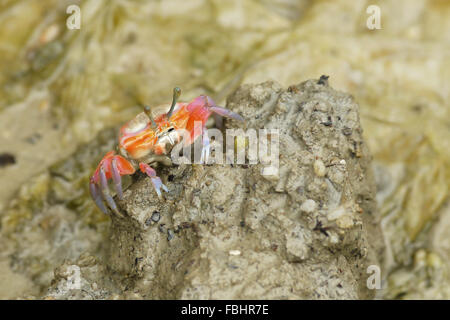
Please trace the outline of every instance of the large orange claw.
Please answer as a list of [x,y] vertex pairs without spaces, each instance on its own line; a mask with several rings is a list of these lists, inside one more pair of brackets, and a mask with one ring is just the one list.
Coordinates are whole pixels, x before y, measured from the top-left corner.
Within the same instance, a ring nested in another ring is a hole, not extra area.
[[134,174],[135,170],[131,163],[121,156],[119,155],[115,155],[114,151],[109,151],[100,162],[92,177],[90,179],[90,192],[93,199],[100,210],[106,214],[108,213],[103,201],[107,203],[110,209],[117,214],[119,213],[117,206],[112,197],[109,190],[107,181],[111,178],[114,182],[115,188],[119,199],[123,200],[123,194],[121,182],[121,176]]

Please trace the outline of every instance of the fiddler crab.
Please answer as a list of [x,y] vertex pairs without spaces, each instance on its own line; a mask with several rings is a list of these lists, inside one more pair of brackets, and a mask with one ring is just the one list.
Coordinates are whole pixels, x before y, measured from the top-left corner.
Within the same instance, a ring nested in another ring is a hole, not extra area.
[[[213,114],[241,121],[245,120],[240,115],[222,107],[216,105],[210,97],[203,95],[199,96],[188,103],[177,102],[182,91],[176,86],[173,92],[173,99],[171,105],[165,105],[152,108],[145,106],[144,111],[120,128],[118,150],[119,155],[114,151],[108,152],[100,162],[90,179],[89,187],[90,193],[98,208],[107,215],[108,211],[105,202],[114,213],[119,214],[118,208],[109,190],[108,181],[112,179],[118,198],[123,201],[122,176],[134,174],[138,168],[149,177],[159,198],[161,198],[161,189],[168,193],[168,188],[164,185],[154,169],[150,165],[158,162],[170,166],[172,162],[168,155],[177,144],[182,143],[186,146],[191,145],[198,137],[202,135],[202,159],[208,158],[210,148],[210,143],[206,127],[206,121]],[[201,130],[194,130],[194,125],[201,124]]]

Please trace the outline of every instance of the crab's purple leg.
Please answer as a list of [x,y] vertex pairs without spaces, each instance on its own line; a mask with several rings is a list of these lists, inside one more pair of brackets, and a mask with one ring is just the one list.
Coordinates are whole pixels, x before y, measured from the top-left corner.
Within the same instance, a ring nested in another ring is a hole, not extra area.
[[103,165],[102,165],[99,172],[100,176],[100,190],[103,197],[106,202],[113,212],[119,215],[120,215],[116,204],[110,194],[109,190],[106,176],[105,171]]
[[99,209],[103,212],[103,213],[108,214],[108,211],[105,206],[101,195],[98,189],[98,187],[97,185],[94,181],[93,177],[91,177],[89,185],[90,192],[91,196]]
[[203,147],[202,148],[200,163],[202,163],[207,164],[209,159],[210,151],[210,140],[208,134],[207,128],[203,126],[202,143]]
[[209,109],[213,112],[222,116],[240,121],[244,121],[243,117],[236,113],[222,107],[217,106],[213,106]]
[[159,198],[161,198],[161,187],[164,191],[169,192],[168,188],[163,184],[160,178],[156,175],[156,171],[147,164],[145,163],[140,163],[139,165],[142,172],[147,174],[151,179],[151,181]]
[[120,173],[117,166],[117,159],[115,158],[113,158],[111,164],[112,177],[114,182],[116,191],[118,196],[120,200],[123,200],[123,193],[121,179]]

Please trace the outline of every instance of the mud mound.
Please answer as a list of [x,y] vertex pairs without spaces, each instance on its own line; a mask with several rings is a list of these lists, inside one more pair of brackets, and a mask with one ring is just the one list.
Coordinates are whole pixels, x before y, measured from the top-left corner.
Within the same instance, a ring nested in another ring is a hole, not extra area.
[[[363,139],[359,119],[358,106],[350,95],[336,91],[329,86],[326,76],[318,80],[310,80],[285,89],[273,82],[242,86],[228,98],[226,107],[241,114],[247,121],[243,124],[230,121],[225,122],[225,128],[279,129],[279,170],[267,175],[264,163],[241,165],[212,164],[208,165],[184,165],[157,168],[158,173],[171,191],[160,201],[154,193],[150,180],[140,176],[124,193],[124,201],[118,201],[123,216],[111,216],[110,242],[105,261],[96,263],[105,264],[108,275],[116,281],[120,297],[155,299],[358,299],[372,298],[375,291],[367,289],[367,265],[378,264],[383,248],[374,199],[374,183],[370,168],[370,157]],[[60,298],[70,297],[71,291],[61,289],[61,275],[49,290],[49,296]],[[112,296],[114,290],[103,288],[101,278],[95,286],[104,293],[93,296],[107,298]]]

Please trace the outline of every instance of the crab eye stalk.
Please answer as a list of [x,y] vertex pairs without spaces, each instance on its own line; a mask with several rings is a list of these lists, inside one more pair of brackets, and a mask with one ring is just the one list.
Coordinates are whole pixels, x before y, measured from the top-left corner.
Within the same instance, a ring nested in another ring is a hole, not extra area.
[[173,98],[171,106],[169,112],[167,114],[167,119],[170,119],[171,115],[172,115],[173,111],[178,99],[181,94],[181,89],[179,87],[175,87],[173,90]]
[[144,106],[144,111],[145,113],[149,118],[151,122],[152,127],[155,128],[157,127],[157,125],[154,120],[151,113],[151,108],[148,106]]

